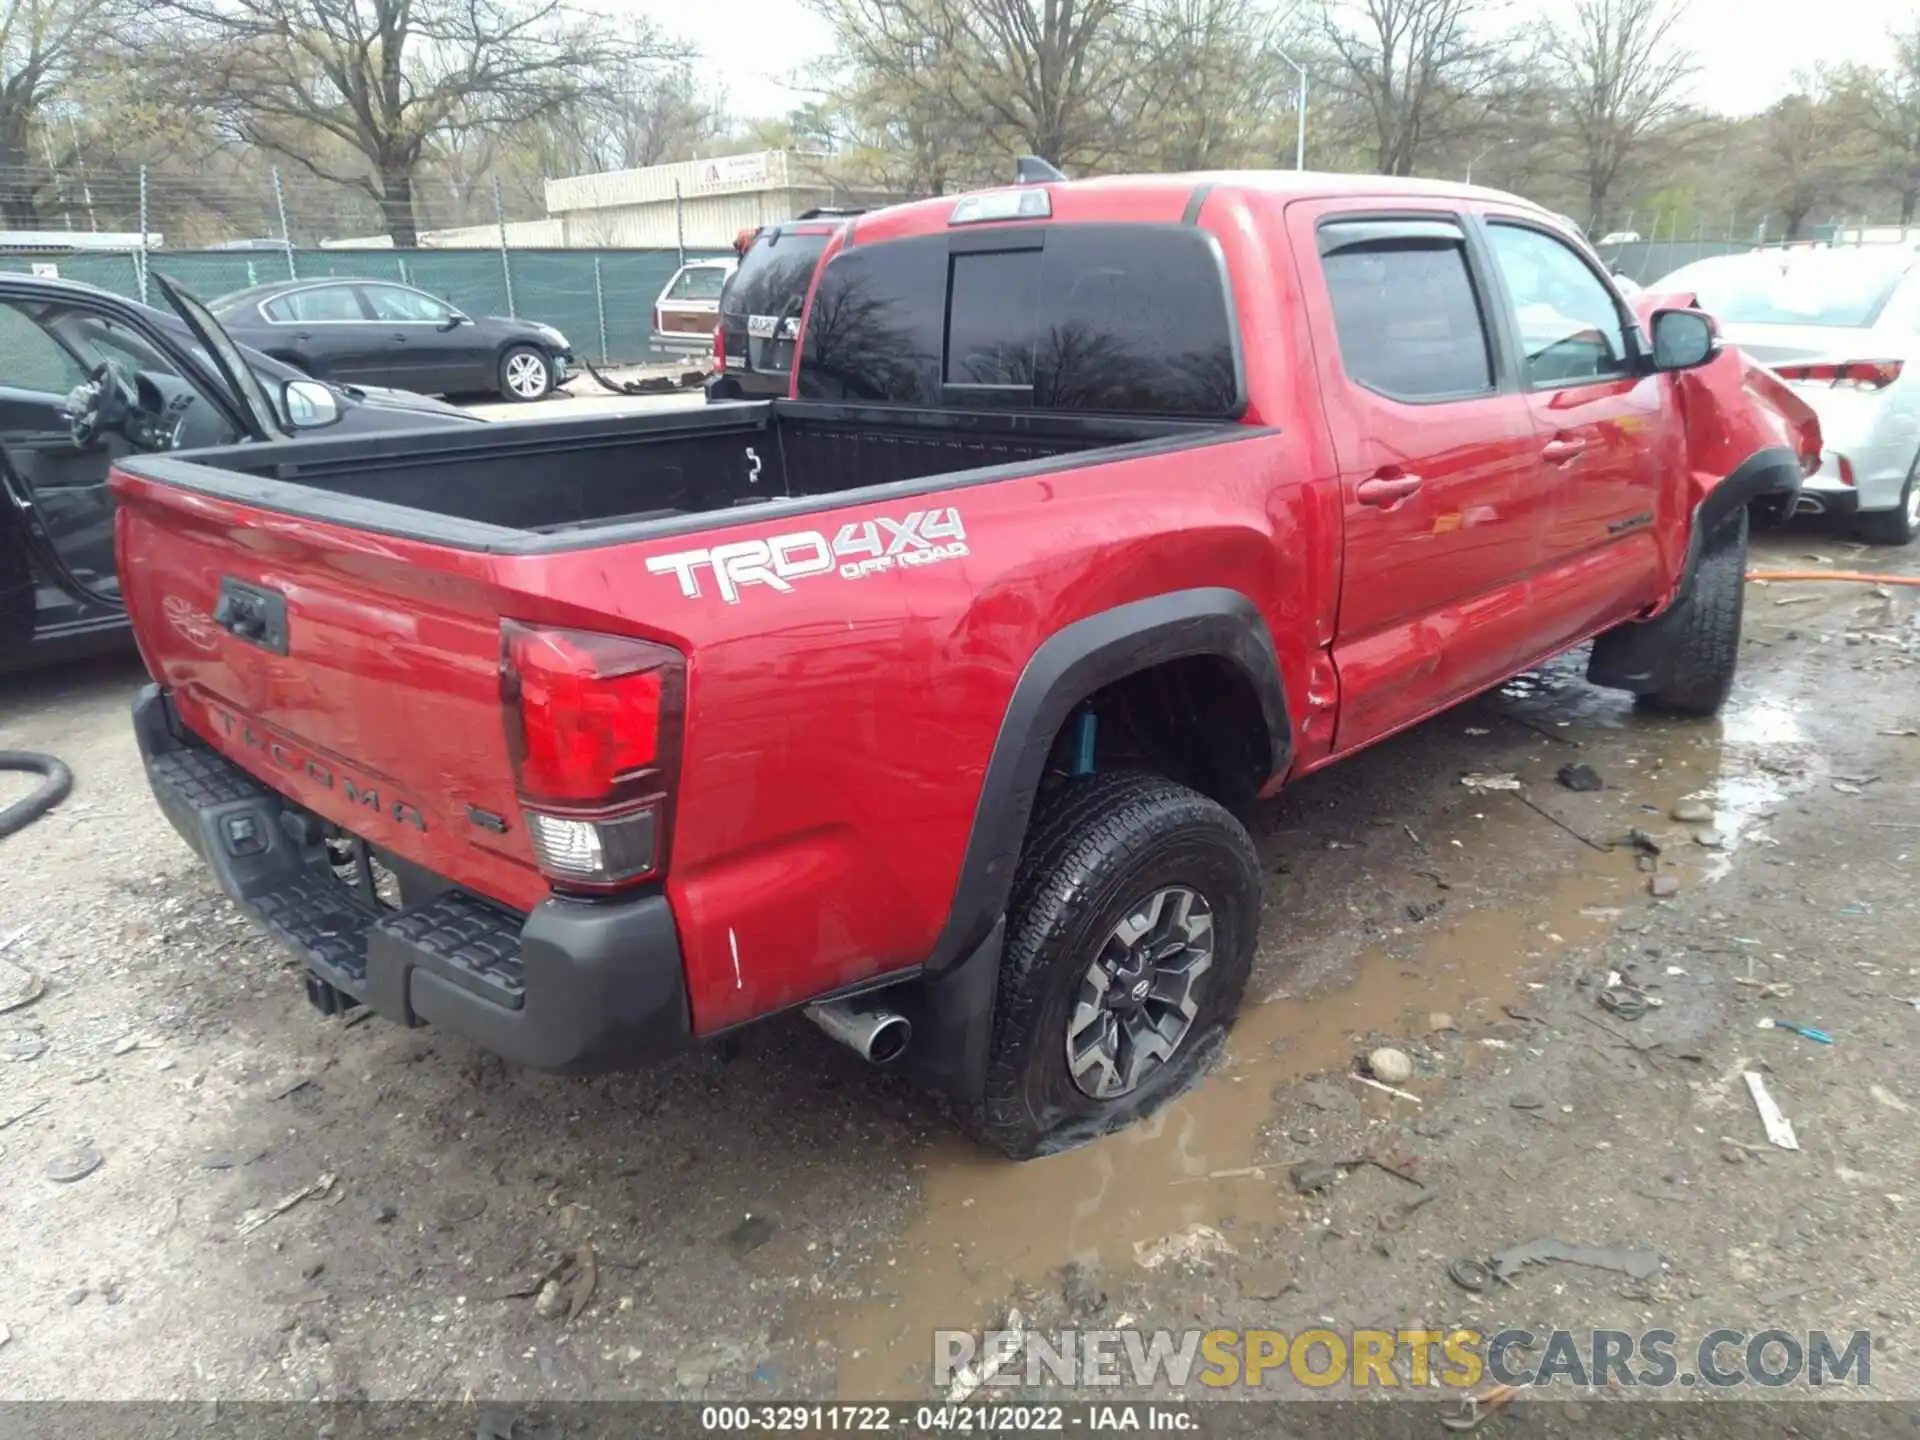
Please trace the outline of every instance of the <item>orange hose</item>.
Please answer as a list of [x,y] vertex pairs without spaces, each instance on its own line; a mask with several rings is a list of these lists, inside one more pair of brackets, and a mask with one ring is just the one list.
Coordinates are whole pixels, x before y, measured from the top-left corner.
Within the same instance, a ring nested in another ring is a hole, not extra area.
[[1916,587],[1920,587],[1920,576],[1900,576],[1848,571],[1749,571],[1745,578],[1750,581],[1788,582],[1811,581],[1834,581]]

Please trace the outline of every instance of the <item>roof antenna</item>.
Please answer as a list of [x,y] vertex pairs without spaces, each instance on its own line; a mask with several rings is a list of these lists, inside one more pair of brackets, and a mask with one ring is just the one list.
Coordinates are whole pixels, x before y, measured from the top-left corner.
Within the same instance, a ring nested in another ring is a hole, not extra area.
[[1066,181],[1067,177],[1057,168],[1045,159],[1037,156],[1028,155],[1019,158],[1016,164],[1016,183],[1021,185]]

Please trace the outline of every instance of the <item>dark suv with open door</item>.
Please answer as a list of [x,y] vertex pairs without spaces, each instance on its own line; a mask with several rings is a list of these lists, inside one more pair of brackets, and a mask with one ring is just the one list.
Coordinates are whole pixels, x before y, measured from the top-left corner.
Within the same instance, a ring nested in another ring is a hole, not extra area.
[[716,372],[705,387],[708,401],[781,398],[788,394],[800,319],[814,272],[834,233],[860,210],[813,209],[792,220],[743,233],[740,264],[722,292],[714,350]]
[[244,375],[237,385],[195,330],[179,317],[99,289],[65,280],[0,274],[0,673],[132,645],[113,561],[113,501],[106,484],[110,465],[131,456],[320,432],[339,434],[485,424],[479,418],[423,395],[319,381],[257,351],[228,344]]

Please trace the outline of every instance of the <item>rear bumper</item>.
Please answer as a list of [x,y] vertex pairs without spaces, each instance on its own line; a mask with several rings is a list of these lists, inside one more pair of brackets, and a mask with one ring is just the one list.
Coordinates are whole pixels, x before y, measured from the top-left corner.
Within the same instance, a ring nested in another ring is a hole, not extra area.
[[595,1070],[657,1058],[685,1046],[691,1036],[680,949],[668,901],[659,894],[612,902],[548,899],[524,916],[438,882],[417,902],[390,910],[333,875],[315,818],[185,731],[166,692],[149,684],[134,702],[134,723],[147,775],[163,813],[242,909],[301,958],[309,970],[309,992],[325,1009],[359,1003],[402,1025],[434,1024],[532,1068],[568,1071]]

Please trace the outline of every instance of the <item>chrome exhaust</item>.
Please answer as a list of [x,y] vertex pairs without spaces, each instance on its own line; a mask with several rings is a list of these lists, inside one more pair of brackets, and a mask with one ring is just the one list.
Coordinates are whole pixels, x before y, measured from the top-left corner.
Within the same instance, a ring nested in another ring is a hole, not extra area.
[[884,1064],[896,1058],[905,1050],[912,1034],[911,1023],[901,1014],[878,1008],[857,1008],[856,1000],[837,1000],[817,1003],[805,1007],[805,1014],[828,1035],[844,1044],[872,1063]]
[[1825,502],[1817,496],[1803,492],[1797,498],[1793,513],[1797,515],[1814,515],[1823,514],[1827,508]]

